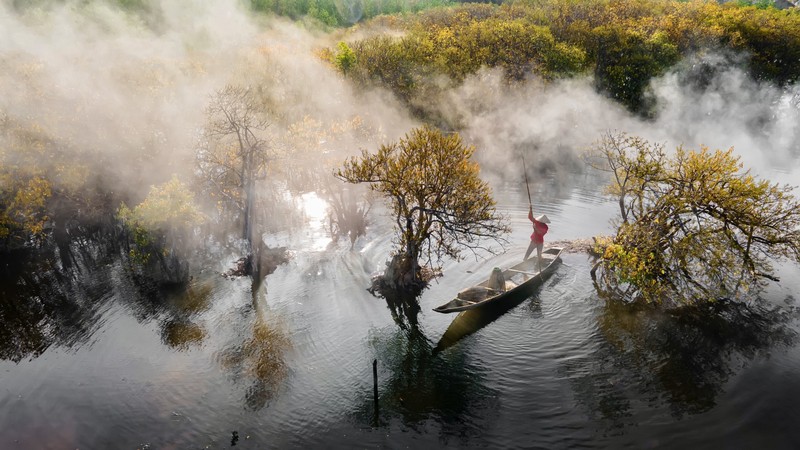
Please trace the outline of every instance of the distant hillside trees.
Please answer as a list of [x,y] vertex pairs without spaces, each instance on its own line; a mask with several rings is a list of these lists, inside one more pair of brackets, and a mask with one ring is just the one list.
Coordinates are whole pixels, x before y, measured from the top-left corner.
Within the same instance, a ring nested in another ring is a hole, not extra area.
[[460,3],[456,0],[356,0],[348,1],[326,0],[250,0],[250,4],[253,10],[288,17],[294,20],[299,20],[307,17],[329,26],[348,26],[365,19],[372,18],[384,14],[412,13],[436,7]]
[[[635,112],[646,115],[652,112],[652,103],[647,100],[650,79],[666,72],[683,57],[701,51],[729,50],[745,55],[746,67],[755,79],[783,85],[800,81],[800,9],[763,8],[731,2],[723,4],[708,1],[646,0],[516,0],[499,5],[471,4],[427,10],[417,15],[376,19],[375,26],[381,33],[346,42],[346,47],[355,53],[340,70],[357,83],[386,86],[408,103],[423,102],[442,81],[435,75],[445,75],[456,84],[482,67],[500,67],[510,82],[533,76],[549,80],[583,74],[592,74],[598,89]],[[331,55],[342,60],[344,46]],[[386,27],[399,32],[394,34],[385,33]]]

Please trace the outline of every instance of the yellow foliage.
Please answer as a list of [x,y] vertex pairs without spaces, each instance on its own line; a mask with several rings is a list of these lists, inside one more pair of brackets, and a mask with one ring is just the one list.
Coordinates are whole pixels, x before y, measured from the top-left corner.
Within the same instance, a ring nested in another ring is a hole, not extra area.
[[48,181],[40,177],[33,177],[26,181],[20,182],[18,181],[10,186],[4,185],[3,190],[5,195],[6,189],[14,195],[0,213],[0,238],[6,238],[12,234],[15,229],[21,229],[34,237],[38,237],[44,231],[45,225],[49,219],[45,210],[46,203],[51,195],[51,186]]
[[158,186],[153,186],[145,199],[132,210],[123,203],[118,211],[118,216],[125,222],[134,226],[141,227],[150,232],[163,231],[170,229],[191,227],[204,222],[204,216],[200,212],[194,200],[194,194],[174,175],[168,182]]
[[169,254],[164,242],[187,232],[204,221],[204,216],[199,211],[195,203],[193,193],[174,175],[171,180],[161,185],[152,187],[147,197],[138,205],[132,209],[123,203],[118,209],[117,216],[125,225],[132,234],[134,247],[130,251],[130,255],[133,260],[144,263],[148,261],[150,257],[159,253],[163,255]]
[[361,82],[380,82],[408,101],[431,90],[429,73],[445,74],[457,82],[485,66],[503,68],[509,80],[519,80],[530,74],[552,79],[588,72],[593,73],[600,89],[635,111],[647,113],[651,105],[645,101],[644,94],[650,79],[664,73],[685,55],[704,49],[731,48],[751,55],[748,67],[756,77],[787,84],[798,80],[800,71],[800,11],[742,7],[733,2],[720,3],[706,0],[516,0],[498,6],[467,4],[452,8],[432,10],[393,23],[399,29],[398,38],[372,37],[352,44],[358,61],[350,76]]
[[496,212],[490,188],[479,176],[479,165],[470,159],[476,149],[463,144],[457,133],[445,134],[436,129],[426,126],[414,130],[398,142],[381,146],[374,155],[363,150],[361,157],[348,159],[342,168],[337,171],[337,177],[351,183],[369,183],[372,190],[379,193],[389,200],[396,219],[398,249],[416,259],[425,248],[428,258],[440,258],[445,255],[457,258],[463,248],[477,248],[481,239],[488,238],[500,241],[509,228]]
[[597,159],[590,159],[597,168],[597,161],[605,159],[608,171],[613,175],[612,187],[607,191],[615,193],[620,203],[620,222],[613,241],[599,239],[595,251],[602,256],[606,283],[610,286],[627,286],[623,292],[630,296],[648,301],[663,301],[666,295],[674,301],[687,301],[739,294],[771,276],[773,257],[788,257],[800,262],[800,203],[792,194],[793,187],[774,184],[757,179],[746,171],[732,149],[712,151],[704,146],[694,152],[679,148],[669,159],[662,150],[641,139],[620,134],[607,136],[594,149]]

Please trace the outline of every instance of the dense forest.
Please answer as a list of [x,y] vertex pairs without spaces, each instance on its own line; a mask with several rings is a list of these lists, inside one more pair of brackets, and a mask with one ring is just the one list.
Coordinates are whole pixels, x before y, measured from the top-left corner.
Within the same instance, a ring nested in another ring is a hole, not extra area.
[[498,6],[473,4],[429,11],[418,15],[379,19],[380,26],[397,31],[398,39],[385,34],[347,42],[338,49],[335,59],[341,70],[359,84],[375,82],[388,87],[412,106],[417,106],[422,114],[428,112],[423,100],[435,95],[438,87],[437,75],[443,75],[454,84],[484,67],[500,67],[510,82],[521,82],[532,76],[547,80],[592,74],[597,89],[640,115],[655,114],[655,106],[647,91],[650,80],[661,75],[690,54],[718,51],[746,67],[755,79],[784,85],[796,82],[800,73],[800,36],[795,32],[800,26],[800,17],[794,9],[761,8],[733,3],[660,1],[527,1],[519,0]]

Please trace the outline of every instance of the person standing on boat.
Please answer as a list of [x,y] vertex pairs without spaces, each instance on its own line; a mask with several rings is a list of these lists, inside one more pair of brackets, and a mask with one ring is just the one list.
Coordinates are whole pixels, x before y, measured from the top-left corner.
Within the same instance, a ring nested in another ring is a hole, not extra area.
[[542,264],[542,253],[544,241],[544,236],[548,231],[549,228],[547,224],[550,222],[547,216],[543,214],[536,217],[533,216],[532,205],[530,205],[528,217],[533,223],[533,232],[531,235],[531,240],[523,260],[527,260],[535,247],[537,254],[539,271],[541,270]]

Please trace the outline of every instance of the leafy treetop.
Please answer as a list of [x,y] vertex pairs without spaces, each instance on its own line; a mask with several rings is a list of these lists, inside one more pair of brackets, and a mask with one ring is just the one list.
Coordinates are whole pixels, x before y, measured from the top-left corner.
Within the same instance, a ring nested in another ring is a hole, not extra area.
[[502,218],[497,214],[489,186],[479,178],[479,166],[471,160],[475,148],[463,144],[458,134],[445,134],[429,125],[413,130],[398,142],[380,146],[378,153],[370,154],[365,149],[360,157],[350,159],[335,173],[338,178],[351,183],[369,183],[371,188],[389,200],[396,221],[397,241],[400,251],[413,260],[423,257],[430,263],[434,258],[438,260],[445,256],[458,258],[464,248],[476,251],[480,249],[491,250],[480,244],[486,238],[503,243],[502,235],[510,230]]
[[609,133],[602,138],[587,156],[592,166],[611,172],[612,181],[607,192],[617,197],[620,209],[616,237],[598,240],[597,251],[602,257],[595,269],[600,269],[599,288],[624,298],[645,300],[649,302],[711,300],[721,296],[735,297],[768,279],[775,279],[772,262],[775,258],[784,257],[800,262],[800,203],[792,194],[793,188],[758,179],[745,170],[732,149],[712,151],[705,147],[696,152],[679,148],[669,157],[663,147],[634,136]]

